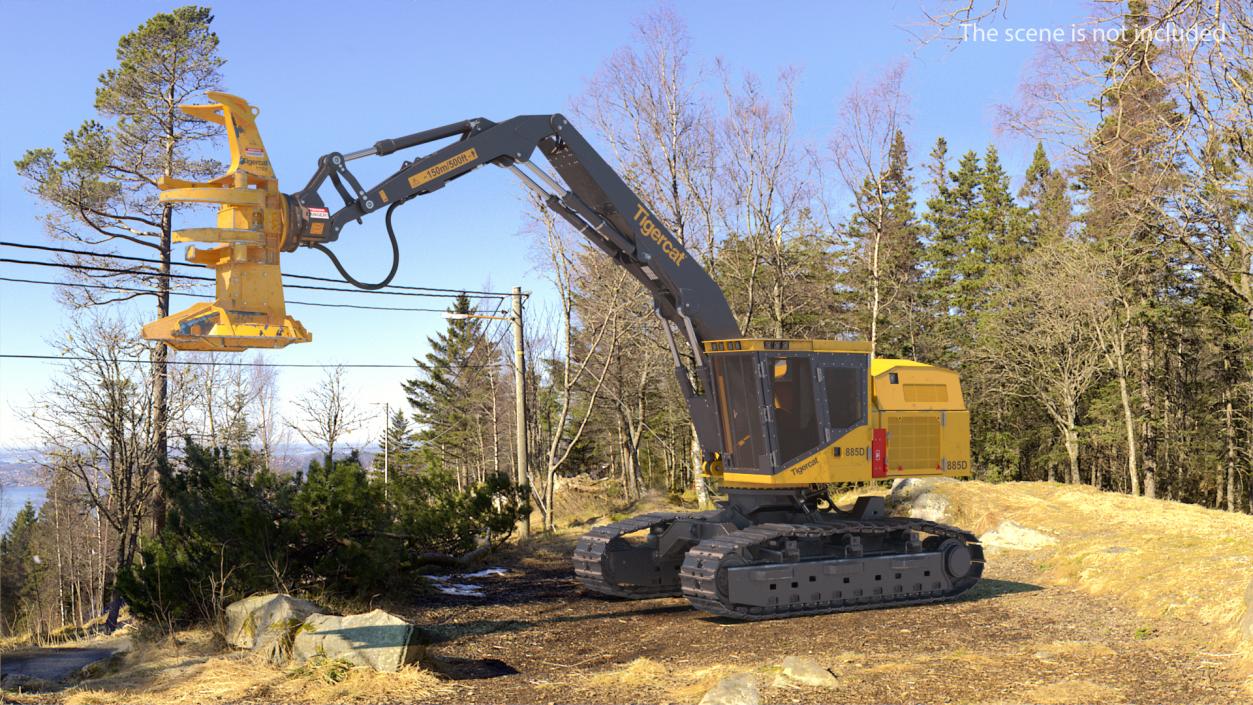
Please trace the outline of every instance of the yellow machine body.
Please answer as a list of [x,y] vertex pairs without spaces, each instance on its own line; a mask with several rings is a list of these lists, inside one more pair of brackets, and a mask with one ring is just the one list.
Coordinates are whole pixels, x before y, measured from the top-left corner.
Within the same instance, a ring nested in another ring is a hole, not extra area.
[[958,375],[950,370],[907,360],[872,358],[868,343],[839,341],[743,339],[705,342],[704,349],[711,364],[724,447],[707,469],[726,486],[745,488],[786,488],[822,484],[924,476],[970,476],[970,415],[964,404]]
[[251,348],[280,348],[292,343],[310,341],[313,336],[297,321],[286,314],[279,260],[286,228],[287,208],[254,120],[259,111],[238,97],[210,91],[207,96],[216,104],[179,106],[188,115],[225,126],[232,160],[227,174],[204,183],[164,178],[159,182],[162,203],[218,204],[216,227],[188,228],[172,232],[174,243],[215,243],[211,248],[188,247],[186,259],[215,270],[216,294],[213,303],[198,303],[184,310],[143,326],[145,339],[162,341],[179,350],[204,351],[239,351]]

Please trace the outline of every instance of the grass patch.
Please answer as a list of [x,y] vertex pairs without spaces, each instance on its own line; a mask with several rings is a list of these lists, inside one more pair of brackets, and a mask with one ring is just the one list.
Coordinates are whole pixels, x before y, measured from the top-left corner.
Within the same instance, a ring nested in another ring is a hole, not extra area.
[[950,522],[981,535],[1008,520],[1058,537],[1057,546],[1041,550],[1037,563],[1043,577],[1057,584],[1070,585],[1089,593],[1114,596],[1142,616],[1158,618],[1168,616],[1212,626],[1226,640],[1238,641],[1238,624],[1245,611],[1244,596],[1253,559],[1253,516],[1229,513],[1196,506],[1096,490],[1092,487],[1028,482],[993,484],[973,482],[938,483],[935,490],[948,498],[954,510]]
[[225,652],[218,637],[205,629],[180,633],[160,642],[140,642],[122,658],[114,671],[63,692],[62,702],[68,705],[138,704],[143,703],[205,704],[274,702],[293,703],[346,703],[361,704],[426,701],[451,687],[433,674],[415,666],[392,673],[380,673],[335,659],[317,659],[302,665],[277,667],[248,652]]
[[718,665],[695,668],[663,663],[644,657],[591,675],[588,679],[588,684],[601,691],[629,692],[638,701],[696,702],[722,678],[741,669],[728,665]]

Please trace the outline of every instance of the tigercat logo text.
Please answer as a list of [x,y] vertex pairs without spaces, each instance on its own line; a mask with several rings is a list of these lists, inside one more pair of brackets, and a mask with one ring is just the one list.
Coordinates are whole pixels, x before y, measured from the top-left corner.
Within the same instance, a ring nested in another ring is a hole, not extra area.
[[634,218],[640,227],[642,233],[661,247],[663,251],[676,265],[680,265],[686,257],[686,252],[664,232],[661,228],[656,225],[643,205],[639,204]]
[[476,149],[471,148],[409,177],[407,182],[411,188],[415,188],[457,168],[473,162],[478,157]]
[[818,464],[819,458],[815,456],[809,460],[790,469],[794,475],[800,475]]

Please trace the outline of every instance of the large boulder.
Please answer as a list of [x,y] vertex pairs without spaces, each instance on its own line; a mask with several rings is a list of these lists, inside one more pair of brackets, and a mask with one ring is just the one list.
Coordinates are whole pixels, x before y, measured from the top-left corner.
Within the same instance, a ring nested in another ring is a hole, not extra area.
[[941,523],[950,522],[951,502],[941,494],[933,491],[938,484],[956,482],[954,478],[936,477],[926,478],[902,478],[895,481],[886,500],[887,507],[897,514],[905,514],[912,518]]
[[404,666],[418,661],[423,651],[423,638],[417,627],[392,614],[377,609],[371,612],[343,617],[316,613],[308,617],[295,636],[292,652],[293,658],[303,661],[318,657],[343,660],[356,665],[370,667],[381,672],[394,672]]
[[229,644],[237,648],[253,650],[276,662],[286,660],[296,630],[307,617],[324,610],[314,603],[282,594],[266,594],[249,597],[231,604],[226,609],[226,639]]
[[739,673],[722,678],[713,688],[706,692],[699,705],[759,705],[761,701],[759,692],[753,675],[749,673]]

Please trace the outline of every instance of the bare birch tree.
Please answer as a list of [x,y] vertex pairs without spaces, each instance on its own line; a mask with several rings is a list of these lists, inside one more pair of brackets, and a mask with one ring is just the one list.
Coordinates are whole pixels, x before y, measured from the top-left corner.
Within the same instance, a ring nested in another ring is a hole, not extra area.
[[296,418],[288,419],[288,425],[305,441],[325,453],[325,466],[328,470],[333,467],[335,447],[349,434],[361,427],[366,420],[345,384],[343,367],[336,366],[325,371],[321,383],[313,386],[291,403],[298,413]]

